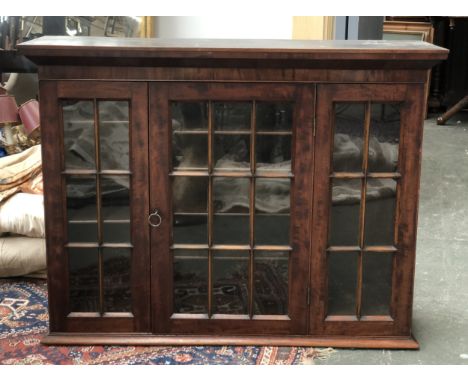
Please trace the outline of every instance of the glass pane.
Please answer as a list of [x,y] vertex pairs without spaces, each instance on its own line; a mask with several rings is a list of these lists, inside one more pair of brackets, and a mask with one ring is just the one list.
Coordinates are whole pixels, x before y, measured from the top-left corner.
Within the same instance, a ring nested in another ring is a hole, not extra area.
[[208,252],[197,250],[173,250],[174,262],[174,313],[208,313]]
[[102,220],[103,218],[103,242],[117,243],[115,242],[130,243],[130,201],[129,188],[130,176],[101,176]]
[[213,209],[215,213],[249,213],[250,197],[250,178],[219,177],[213,177]]
[[69,242],[97,242],[97,215],[96,192],[96,180],[95,176],[66,176],[67,202],[67,213]]
[[228,214],[224,215],[214,215],[213,224],[213,240],[214,244],[249,244],[249,230],[250,224],[248,215],[237,215]]
[[207,215],[192,215],[176,214],[173,219],[173,244],[207,244]]
[[208,177],[187,177],[174,177],[172,187],[173,209],[175,213],[191,212],[192,213],[207,213],[208,185]]
[[357,246],[359,243],[359,223],[361,192],[361,179],[332,179],[332,199],[329,236],[329,246]]
[[205,102],[172,102],[171,105],[172,130],[208,130],[208,104]]
[[256,214],[255,219],[255,245],[290,245],[290,215],[276,215],[272,214],[266,215],[262,215]]
[[131,312],[132,308],[131,293],[131,249],[127,248],[103,248],[103,262],[104,284],[104,310],[108,312]]
[[395,212],[396,206],[396,190],[397,182],[392,179],[374,179],[372,178],[367,180],[366,201],[365,226],[365,237],[364,241],[365,245],[394,245],[394,240]]
[[293,108],[293,103],[278,102],[274,103],[266,102],[259,102],[255,105],[257,106],[256,115],[256,127],[257,131],[285,131],[292,132]]
[[392,273],[393,253],[372,253],[371,252],[363,254],[363,272],[362,307],[362,315],[390,315],[390,308],[392,285]]
[[357,268],[358,252],[329,252],[328,257],[328,315],[355,315],[355,303],[357,279]]
[[64,143],[65,165],[65,169],[95,169],[95,141],[94,118],[94,105],[93,101],[85,101],[69,100],[67,101],[62,101],[63,125],[64,133]]
[[98,240],[97,234],[98,226],[96,221],[92,222],[86,222],[75,221],[71,222],[68,222],[68,242],[97,242]]
[[252,104],[249,102],[232,102],[228,103],[224,102],[214,102],[214,129],[217,130],[233,131],[250,130],[251,122],[251,114]]
[[213,313],[224,314],[248,314],[248,286],[249,252],[245,251],[215,251],[213,261]]
[[97,248],[68,248],[69,264],[70,311],[75,312],[99,312],[99,282],[98,259],[98,252]]
[[290,245],[290,179],[272,178],[256,178],[255,205],[256,214],[255,219],[255,244],[262,245],[268,244],[273,245]]
[[98,101],[99,123],[100,155],[100,165],[102,170],[129,170],[129,101]]
[[181,132],[173,132],[172,151],[172,164],[174,169],[207,169],[208,147],[208,134],[184,134]]
[[130,181],[130,176],[100,176],[101,186],[102,210],[102,218],[105,220],[130,220],[130,197],[129,193]]
[[218,177],[213,178],[213,210],[215,214],[213,221],[213,240],[215,244],[249,244],[249,218],[250,192],[250,178]]
[[256,152],[257,170],[268,171],[280,171],[291,172],[291,135],[282,136],[274,135],[256,135]]
[[250,169],[250,135],[220,135],[218,134],[214,136],[214,168],[222,170],[240,170],[245,171]]
[[103,242],[110,243],[131,243],[130,222],[117,222],[113,223],[109,222],[103,222]]
[[333,162],[333,172],[358,172],[362,171],[363,155],[363,137],[365,113],[365,104],[361,103],[335,103],[335,122],[334,139]]
[[388,103],[384,104],[371,104],[371,118],[369,144],[368,172],[392,172],[397,171],[399,146],[400,128],[400,104],[395,104]]
[[265,315],[284,315],[288,314],[288,289],[289,271],[288,267],[289,259],[289,252],[276,252],[256,251],[254,259],[254,314]]

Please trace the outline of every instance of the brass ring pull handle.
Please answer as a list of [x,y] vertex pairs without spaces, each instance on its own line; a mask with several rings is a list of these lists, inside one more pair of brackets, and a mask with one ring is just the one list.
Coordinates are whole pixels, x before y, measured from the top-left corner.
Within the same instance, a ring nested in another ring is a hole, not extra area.
[[[162,222],[162,218],[160,214],[159,213],[158,209],[155,209],[153,213],[151,213],[148,217],[148,221],[149,225],[156,228],[160,226]],[[156,220],[156,223],[153,223],[153,220]]]

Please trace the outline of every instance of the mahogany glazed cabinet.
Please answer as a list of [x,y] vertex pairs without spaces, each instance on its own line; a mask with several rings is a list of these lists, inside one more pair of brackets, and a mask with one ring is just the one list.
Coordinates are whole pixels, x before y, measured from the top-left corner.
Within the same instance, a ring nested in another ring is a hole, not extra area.
[[411,320],[425,85],[429,68],[447,57],[447,50],[422,42],[349,41],[191,40],[44,37],[22,44],[19,49],[39,66],[47,245],[50,328],[45,344],[258,344],[401,348],[419,347],[411,332]]

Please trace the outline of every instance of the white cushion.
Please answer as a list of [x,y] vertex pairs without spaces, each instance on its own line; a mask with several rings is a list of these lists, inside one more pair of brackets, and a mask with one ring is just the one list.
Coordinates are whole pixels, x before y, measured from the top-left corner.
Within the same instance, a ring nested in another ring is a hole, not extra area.
[[17,193],[0,205],[0,232],[7,232],[32,237],[41,238],[45,237],[43,195],[37,194]]
[[38,238],[18,237],[4,237],[0,239],[0,277],[9,277],[26,275],[30,273],[44,270],[46,267],[46,250],[45,239]]

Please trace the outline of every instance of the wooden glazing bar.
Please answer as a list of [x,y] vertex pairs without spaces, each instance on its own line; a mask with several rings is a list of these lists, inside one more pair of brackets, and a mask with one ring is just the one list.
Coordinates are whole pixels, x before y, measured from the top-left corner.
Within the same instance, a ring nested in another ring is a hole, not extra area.
[[129,124],[129,121],[127,120],[108,120],[110,121],[105,120],[101,120],[100,123],[103,124]]
[[[254,310],[253,306],[254,302],[254,258],[255,254],[253,248],[254,247],[255,229],[255,177],[250,177],[250,200],[249,211],[250,215],[249,224],[249,241],[250,245],[249,258],[249,270],[248,281],[249,279],[248,294],[249,298],[248,305],[248,312],[249,318],[253,318]],[[251,174],[254,175],[256,167],[256,157],[255,153],[256,147],[255,143],[256,121],[256,101],[254,100],[252,104],[251,121],[251,127],[250,131],[251,135],[250,142],[250,164]]]
[[397,179],[401,178],[401,173],[397,172],[389,172],[387,173],[369,173],[365,176],[368,178],[376,178]]
[[249,171],[235,171],[219,170],[215,170],[212,172],[212,176],[215,177],[242,177],[246,178],[247,177],[251,177],[251,172]]
[[105,318],[133,318],[134,316],[132,313],[128,312],[105,312],[102,317]]
[[213,250],[221,251],[224,250],[228,251],[243,250],[249,250],[251,249],[250,245],[238,245],[218,244],[214,244],[209,247]]
[[358,254],[357,275],[356,301],[356,317],[360,318],[362,305],[362,292],[363,274],[362,276],[363,268],[363,253],[361,250]]
[[99,247],[99,243],[85,242],[68,242],[70,243],[66,243],[65,246],[67,248],[97,248]]
[[[104,311],[104,280],[103,259],[103,255],[101,247],[103,239],[102,207],[101,192],[101,182],[100,175],[96,175],[96,182],[97,217],[98,229],[98,241],[99,245],[98,250],[98,261],[99,283],[99,311],[102,317]],[[97,174],[99,174],[101,168],[100,157],[100,130],[99,119],[98,104],[96,99],[94,99],[94,122],[95,130],[94,128],[95,136],[95,158]]]
[[252,131],[248,130],[216,130],[218,131],[213,131],[213,134],[218,135],[250,135]]
[[392,252],[396,252],[399,250],[394,246],[364,246],[362,250],[365,252],[381,252],[385,253]]
[[103,223],[120,224],[128,224],[132,221],[129,219],[103,219]]
[[254,177],[257,178],[290,178],[290,179],[294,178],[294,174],[288,171],[282,171],[284,172],[278,171],[264,171],[257,169],[255,174]]
[[360,321],[365,321],[370,322],[368,321],[387,322],[393,322],[394,320],[391,316],[387,315],[373,315],[369,316],[362,316],[360,317]]
[[172,133],[176,135],[206,135],[208,134],[208,130],[172,130]]
[[203,314],[199,313],[195,314],[179,313],[173,313],[170,318],[173,319],[185,319],[190,320],[199,319],[203,320],[205,319],[209,319],[209,318],[208,314]]
[[185,250],[183,249],[200,250],[205,250],[209,249],[209,246],[206,244],[175,244],[171,245],[170,249],[176,250],[178,249]]
[[71,312],[66,316],[69,318],[100,318],[102,315],[100,313],[96,312]]
[[331,246],[327,248],[328,253],[329,252],[357,252],[361,250],[361,247],[357,246]]
[[213,315],[213,300],[213,252],[212,248],[213,240],[213,176],[212,176],[214,164],[213,151],[214,153],[213,124],[214,110],[212,101],[208,101],[208,171],[209,175],[208,184],[208,204],[207,202],[208,214],[208,319]]
[[78,169],[72,170],[68,169],[66,170],[61,172],[62,175],[82,176],[91,175],[96,175],[99,173],[95,170],[82,169]]
[[365,174],[362,172],[333,172],[330,176],[330,178],[343,179],[361,179],[365,177]]
[[240,314],[215,314],[210,317],[211,319],[224,320],[249,320],[250,318],[251,317],[247,314],[248,315]]
[[132,172],[125,170],[104,170],[100,171],[84,169],[79,169],[73,170],[67,169],[69,170],[62,171],[62,175],[84,176],[85,175],[111,175],[126,176],[130,176]]
[[[366,194],[367,180],[365,176],[361,180],[361,200],[359,222],[359,246],[361,249],[358,256],[357,273],[356,303],[356,317],[359,319],[361,315],[362,301],[363,265],[363,251],[365,235],[365,223],[366,201]],[[363,152],[362,173],[367,174],[368,167],[369,153],[370,118],[371,106],[370,101],[367,101],[365,108],[364,133]]]
[[[92,124],[93,122],[93,120],[77,120],[73,121],[73,120],[68,122],[71,124]],[[104,124],[113,124],[117,123],[122,124],[127,124],[130,122],[127,120],[123,120],[119,121],[118,120],[114,121],[102,121],[99,123]]]
[[115,175],[126,176],[130,176],[132,175],[131,171],[125,170],[100,170],[99,173],[101,175]]
[[337,322],[347,321],[350,322],[355,321],[359,321],[359,319],[357,316],[351,315],[330,315],[325,318],[325,321],[330,322],[336,321]]
[[259,321],[263,320],[270,321],[289,321],[292,319],[287,315],[255,315],[251,318],[254,320],[258,320]]
[[101,245],[102,248],[133,248],[133,244],[129,243],[113,243],[103,242]]
[[253,248],[254,250],[259,251],[292,251],[292,247],[291,246],[283,245],[255,245]]
[[[205,177],[209,176],[216,177],[244,177],[244,178],[252,176],[251,171],[235,171],[215,170],[211,172],[204,170],[205,171],[195,170],[177,170],[177,169],[168,174],[172,177],[183,176],[196,176]],[[268,171],[256,170],[254,177],[257,178],[294,178],[294,176],[291,172],[287,171]]]
[[191,173],[196,172],[206,172],[208,168],[204,167],[192,167],[188,168],[186,167],[178,166],[173,168],[176,173],[183,172],[187,172]]
[[290,131],[257,131],[256,134],[259,135],[265,135],[272,136],[270,135],[279,136],[292,136],[292,132]]
[[170,178],[171,177],[182,176],[188,176],[195,177],[199,176],[206,177],[210,175],[208,171],[198,171],[180,170],[175,170],[169,173]]
[[212,214],[215,216],[241,216],[245,217],[249,216],[250,218],[250,214],[248,213],[235,213],[217,212]]

